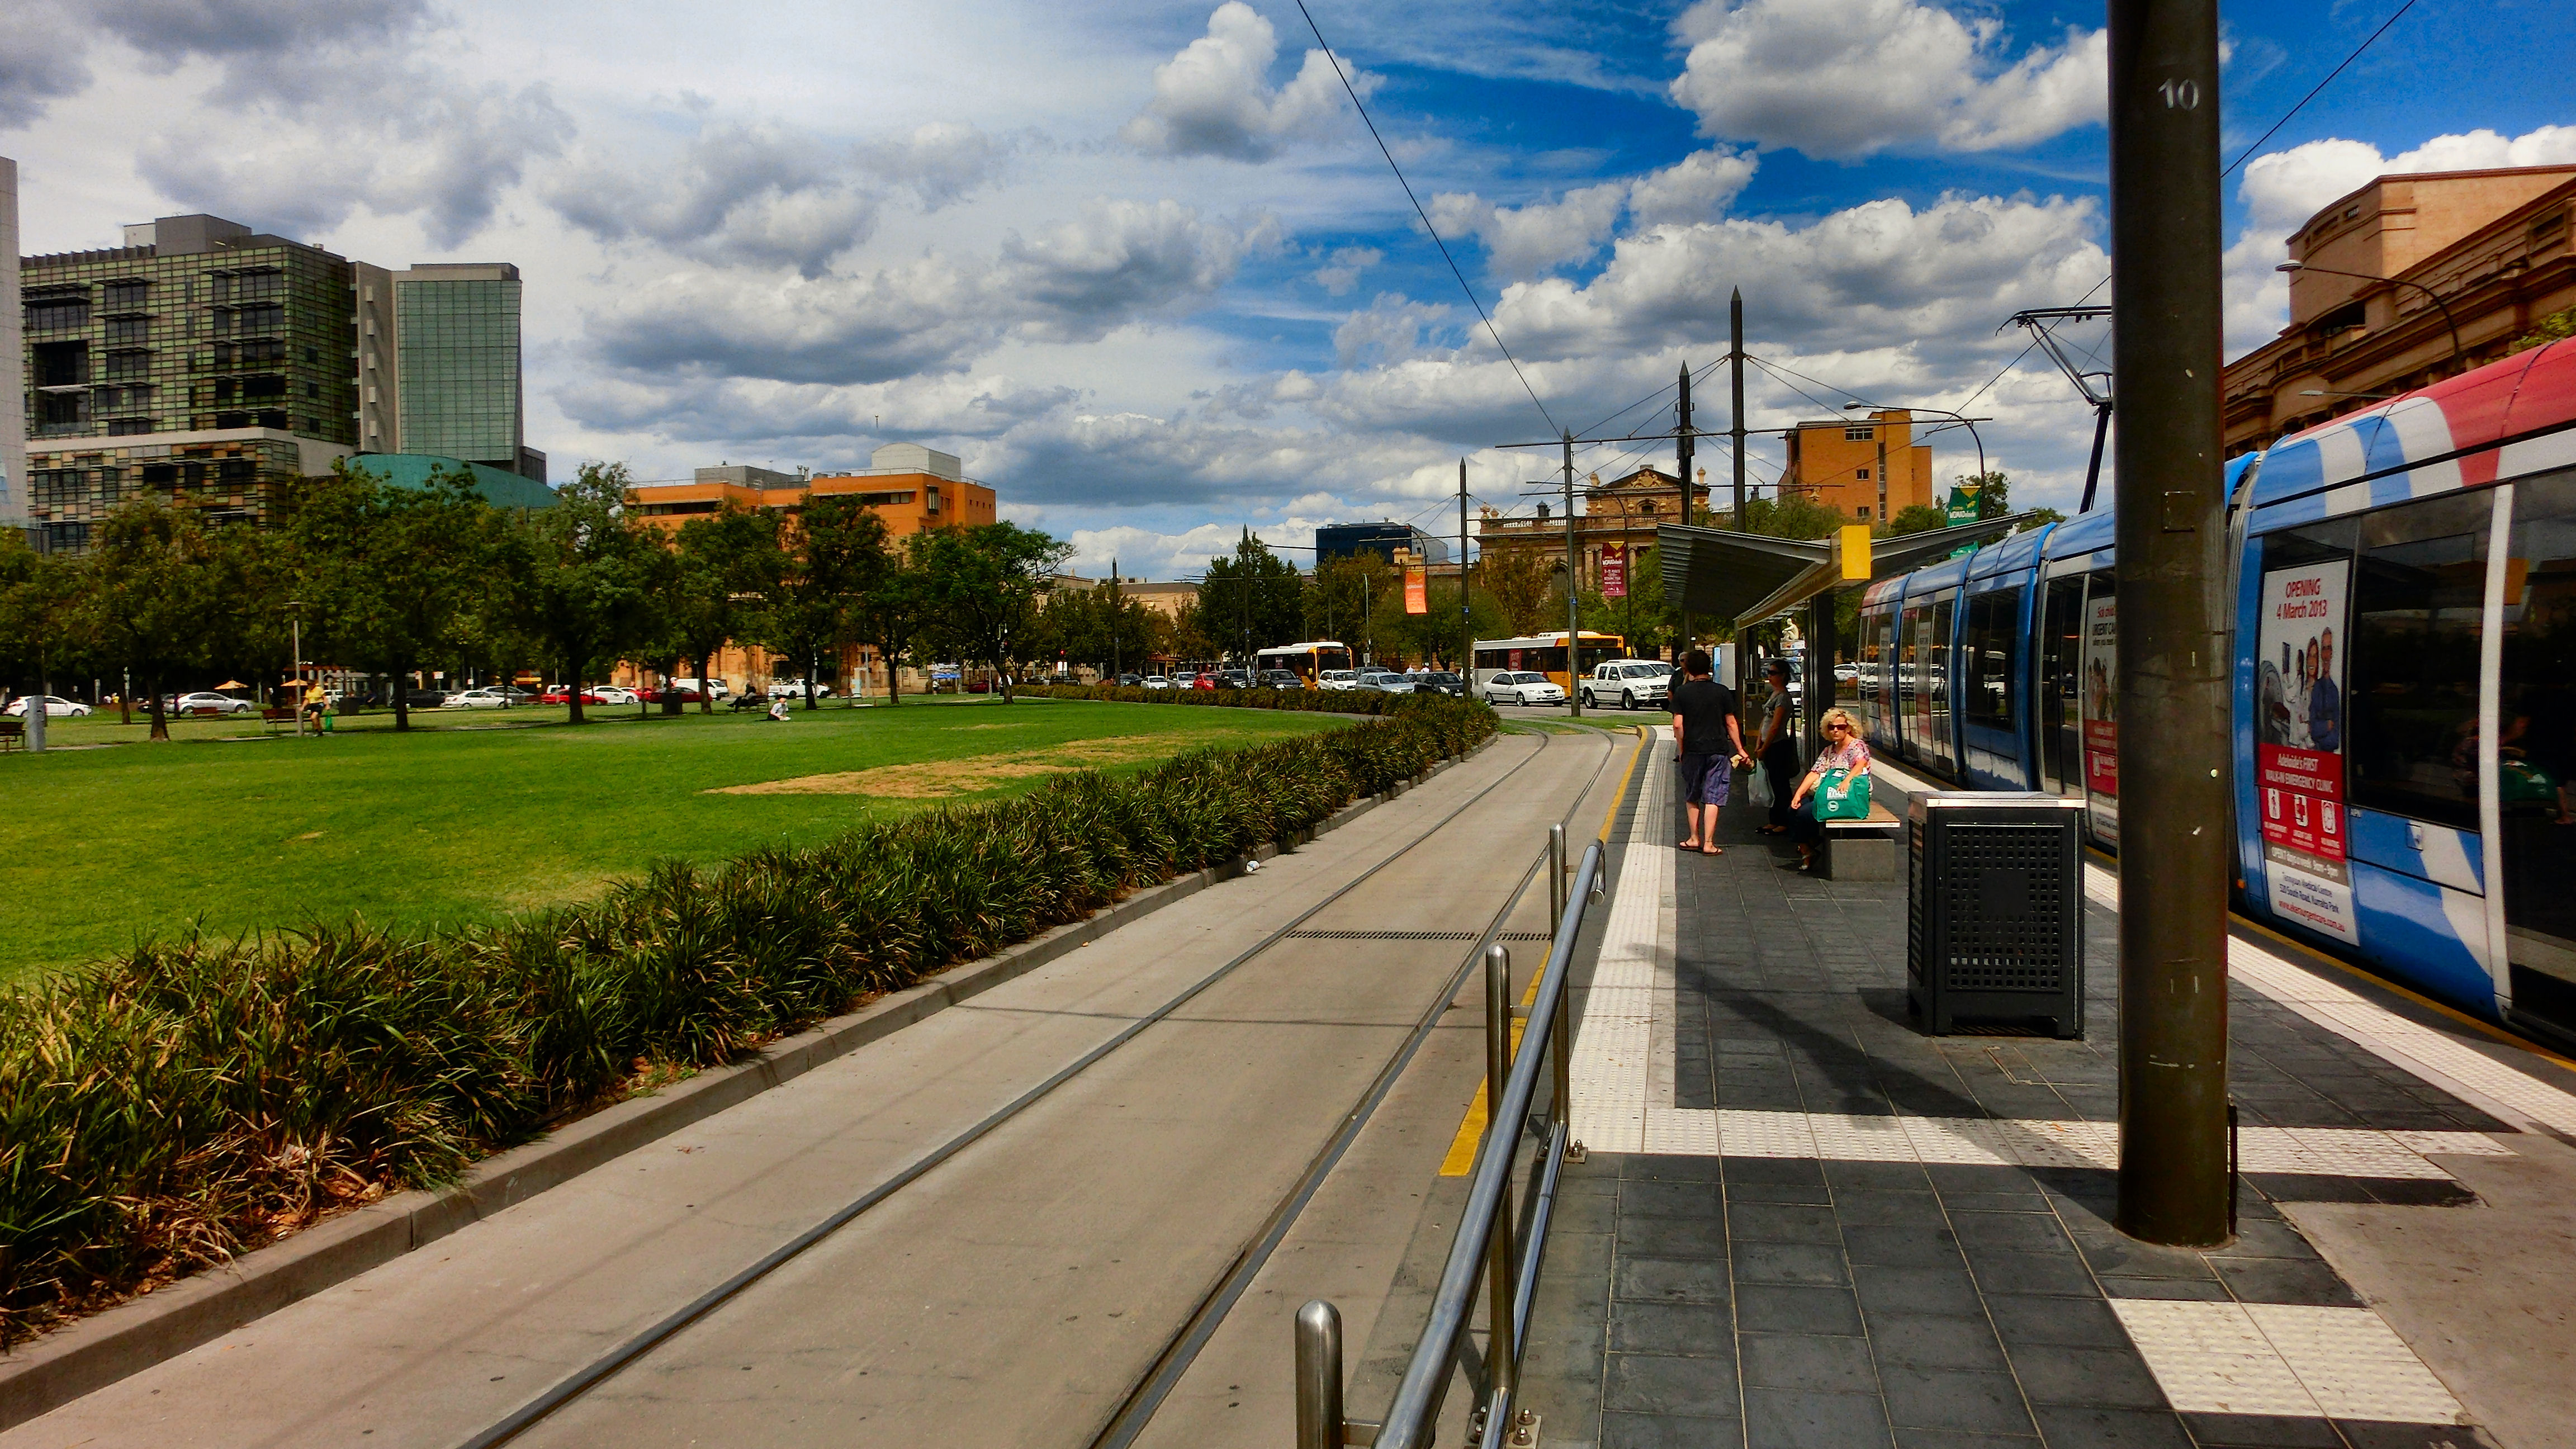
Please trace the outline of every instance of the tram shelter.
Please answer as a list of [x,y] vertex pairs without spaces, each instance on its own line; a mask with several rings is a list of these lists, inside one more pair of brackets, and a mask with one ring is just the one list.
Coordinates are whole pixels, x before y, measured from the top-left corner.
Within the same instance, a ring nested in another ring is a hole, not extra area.
[[[1907,572],[1965,547],[2007,536],[2034,516],[2026,511],[1922,533],[1875,539],[1867,525],[1846,525],[1823,539],[1795,539],[1670,523],[1657,528],[1665,597],[1679,600],[1685,621],[1704,616],[1728,621],[1736,632],[1794,613],[1806,642],[1804,698],[1829,704],[1835,697],[1834,659],[1837,650],[1835,600],[1840,593]],[[1808,709],[1802,725],[1812,749],[1823,703]],[[1739,672],[1750,668],[1749,653],[1737,650]],[[1740,692],[1750,690],[1749,678],[1730,681]]]

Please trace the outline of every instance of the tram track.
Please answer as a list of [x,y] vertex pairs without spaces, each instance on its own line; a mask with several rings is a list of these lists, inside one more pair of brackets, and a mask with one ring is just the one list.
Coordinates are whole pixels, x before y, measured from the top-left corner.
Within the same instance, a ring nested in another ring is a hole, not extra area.
[[[1027,1112],[1245,967],[1285,943],[1303,939],[1302,928],[1411,855],[1547,756],[1555,736],[1538,734],[1538,747],[1521,761],[1299,913],[1005,1103],[875,1183],[869,1189],[714,1286],[558,1379],[533,1399],[458,1444],[460,1449],[486,1449],[511,1443],[662,1348],[778,1271]],[[1095,1444],[1129,1443],[1289,1228],[1448,1009],[1486,944],[1495,939],[1545,864],[1543,847],[1475,938],[1474,947],[1319,1152],[1121,1400]],[[1591,796],[1616,749],[1615,736],[1605,735],[1612,745],[1576,790],[1562,817],[1569,820]]]

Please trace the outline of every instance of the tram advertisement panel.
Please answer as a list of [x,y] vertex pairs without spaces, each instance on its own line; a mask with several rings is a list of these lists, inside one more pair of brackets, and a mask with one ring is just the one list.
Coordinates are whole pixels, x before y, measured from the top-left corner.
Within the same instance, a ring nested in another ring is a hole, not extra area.
[[2257,661],[2257,794],[2271,905],[2281,916],[2349,942],[2357,942],[2347,859],[2343,743],[2343,651],[2337,648],[2336,627],[2344,621],[2350,560],[2334,560],[2272,570],[2265,573]]
[[2082,740],[2085,787],[2095,835],[2116,845],[2118,832],[2117,618],[2115,597],[2099,596],[2087,600],[2082,653]]

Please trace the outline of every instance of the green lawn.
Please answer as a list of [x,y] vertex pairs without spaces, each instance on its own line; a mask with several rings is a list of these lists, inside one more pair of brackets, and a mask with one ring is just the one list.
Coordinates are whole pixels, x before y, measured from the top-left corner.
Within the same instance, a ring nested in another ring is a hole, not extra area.
[[172,744],[139,744],[145,729],[109,715],[53,722],[48,754],[0,757],[0,979],[96,959],[147,933],[171,935],[196,920],[219,934],[359,915],[373,922],[420,925],[489,921],[516,909],[582,899],[661,858],[726,859],[766,840],[812,840],[874,815],[1024,792],[1066,768],[1136,769],[1200,744],[1246,744],[1337,727],[1348,722],[1304,713],[1103,703],[971,699],[850,710],[830,705],[780,726],[753,714],[667,717],[606,709],[580,730],[564,726],[560,708],[426,715],[424,728],[396,736],[387,715],[362,718],[328,738],[299,740],[230,721],[174,721]]

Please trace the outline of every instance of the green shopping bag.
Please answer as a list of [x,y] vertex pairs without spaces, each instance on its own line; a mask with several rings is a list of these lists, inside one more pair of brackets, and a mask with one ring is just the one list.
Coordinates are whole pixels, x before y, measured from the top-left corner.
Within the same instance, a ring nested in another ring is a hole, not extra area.
[[1866,772],[1858,773],[1838,768],[1824,773],[1812,795],[1812,813],[1818,821],[1867,819],[1870,811],[1870,777]]

